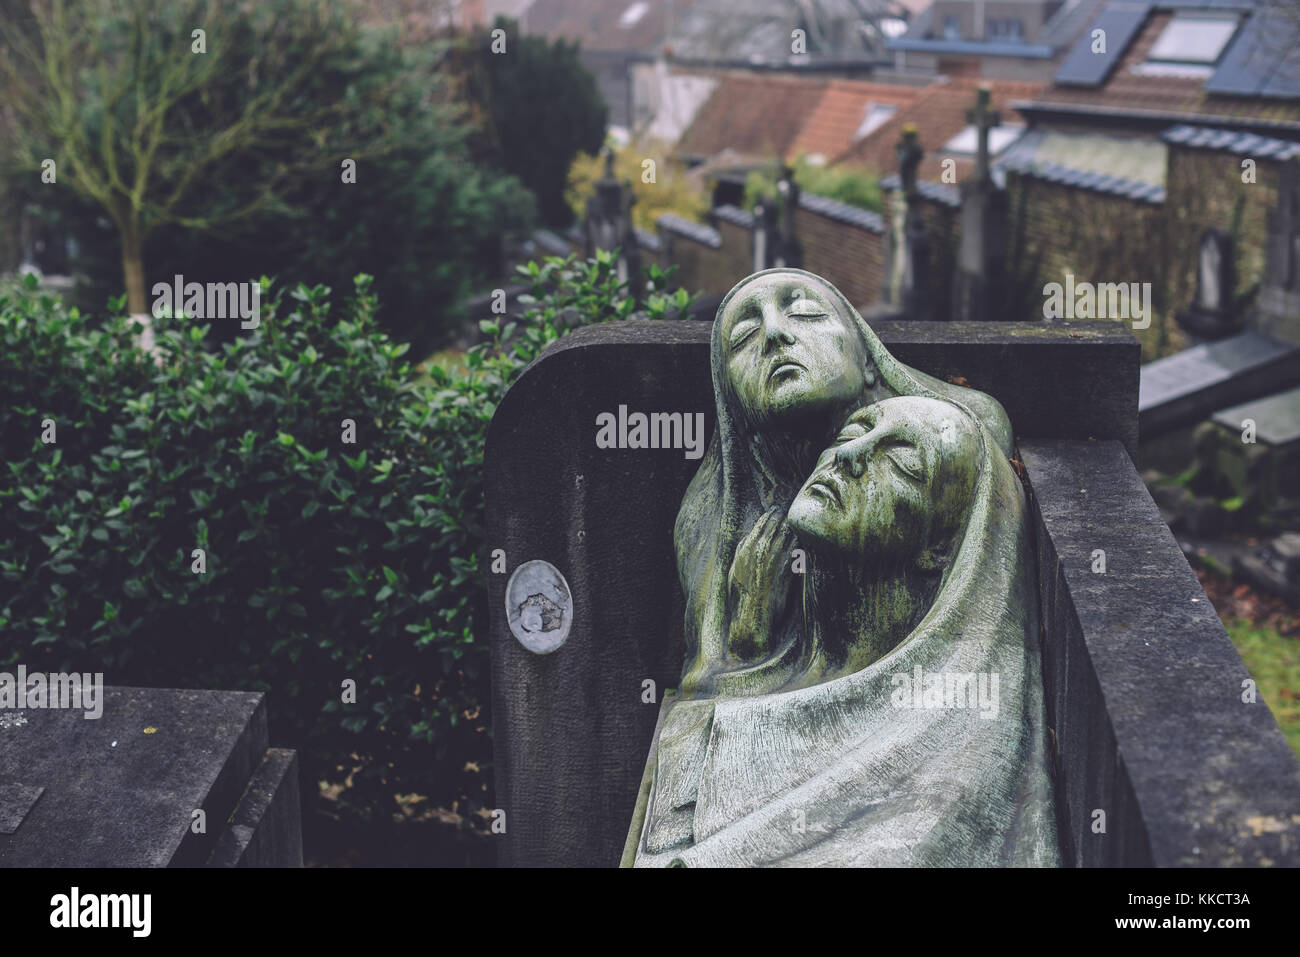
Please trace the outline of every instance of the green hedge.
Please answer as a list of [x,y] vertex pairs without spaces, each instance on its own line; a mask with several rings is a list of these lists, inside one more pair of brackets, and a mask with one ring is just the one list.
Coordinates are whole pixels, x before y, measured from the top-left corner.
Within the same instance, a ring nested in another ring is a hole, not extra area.
[[[334,302],[324,286],[274,292],[265,278],[261,327],[216,350],[205,347],[206,327],[181,318],[155,321],[156,356],[139,350],[129,321],[119,315],[100,325],[31,290],[0,298],[0,667],[104,672],[109,683],[270,691],[273,738],[302,750],[306,781],[350,782],[343,796],[362,815],[390,811],[392,794],[415,792],[440,801],[485,801],[487,741],[487,649],[474,635],[485,619],[481,465],[485,427],[512,378],[576,316],[579,323],[627,317],[635,306],[604,255],[593,262],[552,261],[528,266],[536,298],[524,322],[482,324],[491,341],[471,351],[463,373],[434,368],[422,379],[376,324],[369,277],[358,276],[354,298]],[[658,316],[689,297],[663,295],[664,276],[654,271],[649,313]],[[42,421],[54,419],[57,442],[42,443]],[[206,551],[206,574],[191,570],[196,547]],[[346,679],[356,681],[357,704],[341,701]],[[356,444],[342,443],[345,418],[355,421]]]

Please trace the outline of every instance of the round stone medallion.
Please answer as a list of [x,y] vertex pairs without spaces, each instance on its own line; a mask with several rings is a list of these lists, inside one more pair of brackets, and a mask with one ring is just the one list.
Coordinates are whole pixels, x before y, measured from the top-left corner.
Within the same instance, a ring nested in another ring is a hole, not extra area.
[[508,581],[505,598],[508,624],[512,633],[526,649],[538,654],[552,653],[563,645],[568,636],[572,622],[572,599],[566,580],[556,567],[543,560],[530,560],[518,566]]

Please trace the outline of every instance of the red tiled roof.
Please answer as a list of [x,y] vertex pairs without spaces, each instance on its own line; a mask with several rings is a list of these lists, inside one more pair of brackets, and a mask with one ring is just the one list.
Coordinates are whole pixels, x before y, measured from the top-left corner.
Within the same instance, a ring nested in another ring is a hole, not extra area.
[[[924,87],[912,103],[899,109],[888,121],[832,161],[838,163],[861,164],[882,175],[897,171],[896,147],[905,123],[914,125],[925,154],[918,171],[919,179],[941,181],[941,147],[968,125],[967,112],[974,107],[978,86],[989,85],[993,109],[999,111],[1004,122],[1014,122],[1020,118],[1010,107],[1012,101],[1034,98],[1042,84],[972,78],[960,78]],[[973,167],[973,160],[956,157],[958,180]]]
[[829,160],[846,152],[853,145],[856,132],[861,125],[869,105],[890,105],[900,109],[914,102],[923,88],[919,87],[849,80],[831,80],[820,100],[807,119],[791,147],[791,158],[804,154],[821,154]]
[[1099,87],[1085,88],[1055,85],[1045,88],[1034,102],[1034,107],[1044,109],[1059,105],[1075,111],[1091,108],[1140,112],[1184,114],[1206,119],[1227,117],[1268,121],[1300,122],[1300,101],[1292,99],[1227,96],[1217,96],[1204,92],[1205,79],[1192,76],[1146,76],[1133,73],[1132,68],[1146,60],[1152,47],[1173,16],[1172,12],[1162,11],[1151,14],[1104,84]]
[[723,74],[713,94],[700,109],[678,143],[678,154],[710,156],[728,149],[750,156],[775,156],[786,157],[805,124],[816,108],[828,86],[828,80],[737,71]]

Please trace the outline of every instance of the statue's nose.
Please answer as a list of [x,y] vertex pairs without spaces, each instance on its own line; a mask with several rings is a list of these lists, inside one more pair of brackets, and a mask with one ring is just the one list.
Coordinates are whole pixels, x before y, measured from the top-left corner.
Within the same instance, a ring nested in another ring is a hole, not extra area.
[[790,320],[786,317],[773,304],[764,308],[764,326],[765,344],[770,348],[780,345],[792,345],[796,340],[789,326]]
[[874,443],[864,437],[847,443],[836,450],[837,464],[842,471],[854,478],[860,478],[864,471],[866,463]]

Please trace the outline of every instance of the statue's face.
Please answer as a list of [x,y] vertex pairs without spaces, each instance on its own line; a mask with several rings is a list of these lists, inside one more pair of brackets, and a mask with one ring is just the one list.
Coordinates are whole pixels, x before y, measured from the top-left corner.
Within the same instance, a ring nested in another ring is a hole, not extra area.
[[542,632],[544,623],[542,612],[536,605],[529,605],[522,610],[520,617],[520,622],[525,631],[532,632]]
[[814,278],[793,273],[771,273],[753,280],[735,293],[720,316],[723,362],[732,389],[752,421],[760,426],[789,416],[834,409],[861,398],[868,386],[875,384],[875,370],[858,330],[829,287]]
[[854,412],[834,443],[823,452],[813,473],[797,494],[789,511],[789,520],[798,535],[858,557],[910,560],[929,550],[942,549],[963,524],[970,504],[979,467],[981,449],[975,425],[954,405],[931,398],[903,396],[883,400]]

